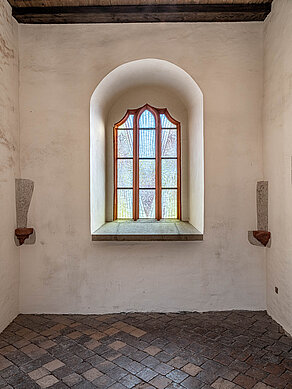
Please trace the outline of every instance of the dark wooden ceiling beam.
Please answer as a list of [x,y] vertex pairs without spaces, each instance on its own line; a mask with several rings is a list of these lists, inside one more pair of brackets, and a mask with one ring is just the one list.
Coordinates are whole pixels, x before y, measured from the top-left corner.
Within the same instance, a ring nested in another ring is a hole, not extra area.
[[271,3],[249,3],[247,4],[193,4],[175,5],[171,4],[167,5],[133,5],[91,6],[57,7],[13,7],[12,14],[19,23],[34,24],[57,24],[80,23],[132,23],[165,22],[236,22],[263,21],[271,10]]

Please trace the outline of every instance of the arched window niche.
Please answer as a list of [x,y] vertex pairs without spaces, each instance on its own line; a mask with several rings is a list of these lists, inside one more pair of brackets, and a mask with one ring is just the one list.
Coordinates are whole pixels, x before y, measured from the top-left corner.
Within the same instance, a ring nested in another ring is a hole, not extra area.
[[[203,96],[201,90],[191,76],[177,66],[165,60],[151,59],[144,59],[123,64],[112,71],[98,84],[91,98],[90,105],[90,172],[91,232],[93,240],[202,240],[204,228],[204,151],[203,128]],[[114,163],[113,130],[114,125],[122,119],[129,109],[136,109],[146,105],[166,108],[170,115],[180,123],[181,143],[181,221],[166,222],[162,219],[154,225],[146,225],[137,221],[135,226],[124,222],[114,221]]]

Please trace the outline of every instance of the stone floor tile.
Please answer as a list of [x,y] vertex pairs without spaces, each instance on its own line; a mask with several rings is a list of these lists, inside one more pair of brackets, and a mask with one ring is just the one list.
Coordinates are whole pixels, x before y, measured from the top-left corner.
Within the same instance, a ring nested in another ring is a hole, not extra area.
[[126,387],[120,383],[117,383],[113,384],[113,385],[108,388],[110,389],[126,389]]
[[1,371],[12,365],[12,364],[9,360],[2,356],[0,356],[0,371]]
[[98,388],[102,389],[106,389],[111,386],[115,383],[115,380],[114,380],[107,375],[105,373],[103,376],[99,377],[93,381],[93,385],[94,385]]
[[272,387],[267,385],[262,382],[258,382],[253,388],[254,389],[272,389]]
[[9,346],[6,346],[0,349],[0,355],[1,353],[4,357],[6,355],[14,352],[17,351],[17,348],[11,345],[7,345]]
[[35,382],[42,388],[47,388],[52,386],[58,382],[58,379],[52,375],[48,375],[44,377]]
[[162,375],[166,375],[167,374],[173,370],[175,369],[173,367],[169,365],[164,363],[160,363],[160,364],[153,367],[153,369],[157,372]]
[[150,368],[154,368],[156,366],[160,365],[160,361],[154,357],[150,356],[149,356],[145,358],[140,362],[144,365]]
[[16,365],[12,365],[8,367],[7,368],[0,371],[0,377],[4,378],[5,380],[8,376],[9,377],[12,375],[18,374],[20,371],[19,367],[15,366]]
[[47,369],[43,368],[39,368],[37,369],[32,371],[28,373],[29,377],[34,380],[36,381],[41,378],[45,376],[50,374],[50,373]]
[[231,382],[220,377],[211,385],[212,388],[217,389],[233,389],[237,386],[235,384]]
[[137,377],[131,374],[126,375],[128,376],[123,377],[120,381],[126,388],[130,388],[130,389],[134,387],[140,383],[141,383],[141,380]]
[[54,341],[50,340],[45,340],[45,341],[40,343],[39,346],[40,347],[46,350],[50,348],[55,346],[57,344]]
[[65,366],[65,364],[59,360],[56,359],[44,365],[43,367],[48,370],[52,372],[53,371],[61,367]]
[[33,344],[30,344],[26,346],[20,349],[20,350],[31,358],[34,359],[36,359],[47,353],[46,350],[43,349]]
[[120,341],[116,341],[114,342],[110,344],[109,343],[109,347],[115,350],[116,351],[126,346],[126,343]]
[[262,381],[267,384],[278,389],[286,388],[285,387],[288,382],[284,379],[281,377],[275,376],[271,374],[269,376],[262,380]]
[[171,379],[170,379],[160,375],[152,379],[149,383],[154,387],[158,389],[164,389],[171,383]]
[[131,335],[137,338],[139,338],[144,335],[146,334],[146,332],[137,328],[138,329],[133,330],[135,331],[130,332]]
[[81,337],[82,335],[82,333],[78,331],[73,331],[75,332],[72,332],[69,334],[66,335],[71,339],[75,339],[74,340]]
[[149,368],[145,368],[136,374],[141,380],[148,382],[156,376],[158,375],[158,373]]
[[95,368],[92,368],[88,370],[82,374],[87,380],[91,382],[95,380],[97,378],[103,375],[104,374],[100,372],[100,371]]
[[203,369],[191,363],[189,363],[185,365],[182,369],[183,371],[189,375],[194,376],[195,376]]
[[237,384],[246,389],[250,389],[254,387],[257,382],[256,381],[254,378],[241,374],[235,378],[233,382]]
[[182,382],[182,381],[188,377],[188,374],[180,370],[176,369],[174,370],[173,370],[165,376],[168,378],[172,381],[178,383]]
[[175,357],[168,362],[169,365],[175,368],[179,369],[186,365],[187,363],[187,361],[182,358],[178,356]]
[[67,386],[72,387],[75,385],[76,385],[83,381],[83,379],[80,375],[76,373],[73,373],[63,378],[62,380]]
[[151,356],[155,356],[157,354],[161,351],[161,349],[155,346],[151,345],[151,346],[145,348],[143,351],[151,355]]
[[128,371],[118,366],[117,366],[111,370],[106,374],[116,381],[117,381],[121,379],[125,376],[128,375]]
[[185,379],[181,384],[184,388],[191,389],[200,389],[206,386],[205,385],[202,381],[199,380],[195,377],[189,377]]
[[91,383],[89,381],[86,381],[82,382],[73,386],[74,389],[96,389],[96,386],[95,386]]

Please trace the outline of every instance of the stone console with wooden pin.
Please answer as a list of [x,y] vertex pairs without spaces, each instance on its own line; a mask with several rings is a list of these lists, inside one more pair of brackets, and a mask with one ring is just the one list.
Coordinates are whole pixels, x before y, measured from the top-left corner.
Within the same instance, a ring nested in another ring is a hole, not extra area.
[[248,231],[248,239],[250,243],[257,246],[266,247],[270,247],[271,243],[271,234],[268,230],[268,181],[258,181],[257,184],[257,230],[252,231]]
[[34,182],[28,179],[15,179],[16,201],[16,211],[17,227],[15,231],[15,242],[18,247],[25,243],[28,244],[34,244],[36,240],[36,237],[34,229],[30,227],[29,229],[27,226],[27,217],[30,204],[34,188]]

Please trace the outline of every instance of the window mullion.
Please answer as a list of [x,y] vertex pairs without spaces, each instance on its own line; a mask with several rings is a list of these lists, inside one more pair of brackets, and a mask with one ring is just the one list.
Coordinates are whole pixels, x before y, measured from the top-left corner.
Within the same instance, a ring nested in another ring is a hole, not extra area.
[[156,219],[159,220],[161,219],[161,126],[159,112],[157,112],[156,117]]
[[114,211],[113,220],[116,220],[117,218],[117,154],[118,156],[117,147],[117,127],[114,127]]
[[134,118],[133,123],[134,121],[133,136],[133,189],[133,219],[136,221],[139,217],[139,148],[138,139],[139,141],[138,133],[139,129],[138,124],[138,112],[135,112]]
[[180,125],[178,122],[177,127],[177,217],[180,221],[181,219],[181,132]]

